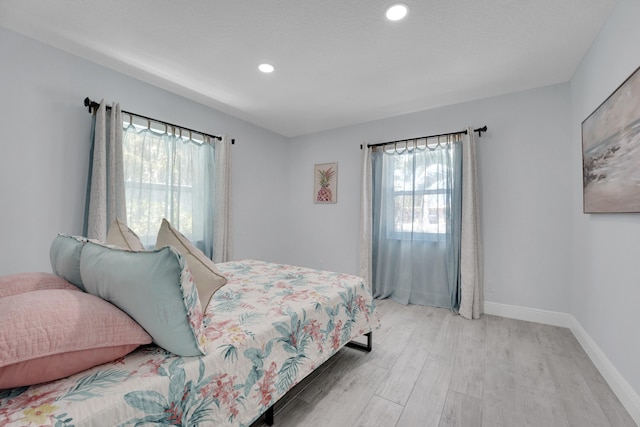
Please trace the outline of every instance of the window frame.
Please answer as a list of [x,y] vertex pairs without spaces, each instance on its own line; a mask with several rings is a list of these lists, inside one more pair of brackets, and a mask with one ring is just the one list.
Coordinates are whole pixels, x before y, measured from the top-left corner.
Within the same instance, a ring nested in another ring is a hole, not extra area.
[[[387,215],[387,238],[395,240],[417,240],[435,242],[445,241],[447,233],[446,229],[448,226],[446,215],[444,217],[444,228],[437,226],[438,230],[443,230],[438,232],[428,231],[415,231],[415,218],[412,222],[411,230],[407,231],[399,231],[396,222],[397,214],[397,206],[395,202],[398,197],[412,197],[413,201],[412,206],[412,213],[415,213],[415,199],[419,197],[423,198],[423,204],[427,202],[424,201],[425,196],[446,196],[451,193],[452,189],[448,186],[438,186],[438,188],[424,188],[416,190],[415,168],[413,168],[412,185],[412,189],[406,189],[396,190],[394,184],[393,197],[393,215]],[[396,172],[397,162],[397,158],[393,157],[393,171]],[[439,163],[443,168],[447,168],[447,164]],[[444,202],[444,209],[448,207],[446,202]],[[400,221],[400,230],[404,223]],[[448,184],[447,179],[444,184]],[[393,175],[395,180],[395,172]]]

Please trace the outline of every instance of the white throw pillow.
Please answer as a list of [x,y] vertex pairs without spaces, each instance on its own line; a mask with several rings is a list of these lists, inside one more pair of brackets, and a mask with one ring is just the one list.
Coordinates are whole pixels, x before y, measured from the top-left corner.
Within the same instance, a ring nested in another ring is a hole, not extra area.
[[111,225],[108,231],[107,238],[107,243],[126,250],[135,251],[144,251],[145,249],[140,239],[135,232],[128,227],[123,222],[116,218]]
[[164,218],[157,237],[156,250],[166,246],[172,246],[179,252],[186,261],[190,269],[198,291],[203,313],[205,312],[211,298],[216,291],[227,283],[227,280],[216,267],[213,261],[206,256],[202,251],[197,248],[183,235],[177,230]]

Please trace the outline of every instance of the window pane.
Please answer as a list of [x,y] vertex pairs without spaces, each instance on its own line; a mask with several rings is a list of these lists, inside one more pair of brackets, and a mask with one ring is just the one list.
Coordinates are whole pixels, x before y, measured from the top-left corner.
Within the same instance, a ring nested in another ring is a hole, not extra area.
[[125,191],[128,224],[139,236],[146,247],[154,246],[158,230],[163,218],[167,218],[190,240],[201,238],[193,235],[193,202],[194,166],[196,161],[193,151],[197,146],[166,135],[161,135],[145,129],[139,131],[129,126],[124,132],[123,141]]
[[394,220],[393,229],[395,233],[408,233],[445,234],[447,229],[448,194],[450,185],[450,171],[449,166],[451,154],[449,150],[440,149],[436,150],[423,149],[417,148],[393,156]]

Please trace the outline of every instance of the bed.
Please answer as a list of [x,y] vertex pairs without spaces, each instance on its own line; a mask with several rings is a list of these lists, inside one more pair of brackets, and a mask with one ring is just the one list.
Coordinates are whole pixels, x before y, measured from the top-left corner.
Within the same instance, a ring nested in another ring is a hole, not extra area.
[[186,425],[249,426],[266,412],[272,416],[274,403],[296,384],[356,337],[370,333],[380,325],[371,294],[361,278],[350,275],[253,260],[242,260],[216,264],[228,281],[212,298],[203,316],[204,331],[207,339],[205,356],[179,357],[153,344],[140,347],[124,357],[59,380],[33,386],[0,390],[0,426],[35,426],[76,427],[94,425],[122,426],[151,425]]

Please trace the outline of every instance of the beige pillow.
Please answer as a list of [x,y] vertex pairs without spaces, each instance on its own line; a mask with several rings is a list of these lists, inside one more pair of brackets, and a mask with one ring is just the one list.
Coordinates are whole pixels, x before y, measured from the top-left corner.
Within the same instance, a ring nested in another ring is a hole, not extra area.
[[157,238],[156,250],[166,246],[172,246],[180,253],[187,263],[192,273],[201,303],[203,314],[205,312],[211,298],[216,291],[227,283],[227,280],[216,267],[213,261],[197,248],[165,219],[163,219]]
[[107,238],[107,243],[126,250],[135,251],[144,251],[145,249],[139,237],[129,228],[123,222],[116,218],[111,225],[108,231]]

